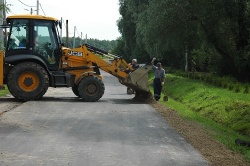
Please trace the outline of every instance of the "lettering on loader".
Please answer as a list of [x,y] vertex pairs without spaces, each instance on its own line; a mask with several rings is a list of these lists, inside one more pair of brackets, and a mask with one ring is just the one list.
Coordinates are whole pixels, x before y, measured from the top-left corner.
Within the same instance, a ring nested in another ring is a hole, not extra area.
[[73,51],[69,51],[69,53],[68,54],[72,56],[76,56],[81,57],[83,56],[82,52]]

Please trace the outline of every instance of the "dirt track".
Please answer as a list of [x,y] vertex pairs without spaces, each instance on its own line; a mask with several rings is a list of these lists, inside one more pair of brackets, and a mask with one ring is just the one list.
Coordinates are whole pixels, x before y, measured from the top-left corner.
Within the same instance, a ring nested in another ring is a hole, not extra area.
[[242,155],[236,153],[230,150],[220,143],[211,138],[209,134],[205,129],[198,125],[194,123],[183,119],[179,117],[175,111],[168,109],[162,105],[158,103],[152,103],[153,107],[166,119],[168,123],[187,139],[193,146],[196,149],[209,161],[212,166],[249,166],[250,164],[244,161]]

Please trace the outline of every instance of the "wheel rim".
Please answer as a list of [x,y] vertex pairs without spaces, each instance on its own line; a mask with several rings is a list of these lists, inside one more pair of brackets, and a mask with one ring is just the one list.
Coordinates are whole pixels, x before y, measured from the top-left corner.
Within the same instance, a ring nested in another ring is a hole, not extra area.
[[19,77],[18,82],[19,87],[24,91],[29,92],[34,91],[39,85],[39,79],[37,75],[35,73],[31,72],[24,72],[26,73],[22,73]]
[[94,84],[92,83],[88,83],[90,84],[86,85],[85,90],[87,94],[91,96],[95,95],[98,91],[98,87]]

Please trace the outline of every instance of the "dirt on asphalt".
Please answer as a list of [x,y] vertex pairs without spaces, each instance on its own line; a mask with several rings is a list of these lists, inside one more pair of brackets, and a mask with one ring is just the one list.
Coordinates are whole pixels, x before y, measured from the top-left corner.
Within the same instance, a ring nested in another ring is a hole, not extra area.
[[15,101],[14,99],[10,97],[11,98],[6,97],[4,98],[0,98],[0,116],[6,112],[12,109],[13,109],[23,103],[21,102]]
[[234,152],[226,147],[222,144],[213,139],[209,132],[200,125],[182,118],[176,113],[176,111],[166,108],[165,106],[161,104],[156,102],[152,102],[151,104],[155,109],[157,111],[165,118],[167,122],[181,134],[189,143],[203,155],[205,159],[209,162],[211,166],[250,166],[250,163],[248,163],[244,160],[242,155],[238,153]]
[[[150,104],[154,107],[156,111],[160,113],[172,127],[176,129],[189,143],[203,155],[205,159],[209,162],[211,166],[250,166],[250,164],[244,160],[242,155],[234,152],[225,147],[224,145],[214,140],[210,135],[208,131],[198,124],[184,119],[179,116],[175,111],[167,108],[163,105],[157,102],[152,102],[151,100]],[[17,102],[7,99],[2,99],[0,105],[0,119],[2,114],[20,105],[22,103]]]

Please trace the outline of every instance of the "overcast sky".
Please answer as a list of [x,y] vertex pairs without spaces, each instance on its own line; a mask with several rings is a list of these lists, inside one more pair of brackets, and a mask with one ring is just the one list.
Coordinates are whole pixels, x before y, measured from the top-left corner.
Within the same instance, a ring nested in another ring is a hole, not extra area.
[[[76,36],[80,36],[82,31],[84,39],[87,33],[87,38],[95,38],[101,40],[113,40],[117,39],[120,35],[117,25],[117,21],[120,17],[119,10],[119,0],[63,0],[39,0],[41,6],[39,9],[39,14],[54,17],[58,19],[63,18],[64,22],[63,27],[63,34],[65,34],[65,26],[66,20],[68,20],[69,26],[69,35],[72,36],[74,35],[74,26],[76,26]],[[10,4],[9,8],[11,9],[11,12],[6,15],[21,14],[26,14],[30,13],[31,7],[29,6],[34,6],[32,10],[36,10],[36,7],[37,0],[6,0],[7,4]],[[36,11],[32,11],[35,13],[36,15]]]

